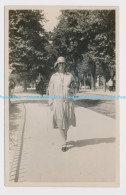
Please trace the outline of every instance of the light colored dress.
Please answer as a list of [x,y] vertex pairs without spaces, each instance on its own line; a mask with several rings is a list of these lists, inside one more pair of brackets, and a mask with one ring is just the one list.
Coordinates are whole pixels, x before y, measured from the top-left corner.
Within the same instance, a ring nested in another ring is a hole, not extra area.
[[50,80],[49,85],[49,89],[48,87],[49,93],[49,97],[54,97],[54,100],[53,98],[49,99],[49,105],[53,104],[51,105],[53,106],[52,115],[52,124],[53,128],[58,128],[62,129],[67,130],[69,129],[70,125],[75,126],[76,126],[76,120],[75,116],[73,99],[67,99],[66,96],[70,96],[75,94],[69,94],[69,86],[72,81],[74,81],[74,78],[72,74],[68,72],[66,73],[62,73],[56,72],[58,73],[53,74]]

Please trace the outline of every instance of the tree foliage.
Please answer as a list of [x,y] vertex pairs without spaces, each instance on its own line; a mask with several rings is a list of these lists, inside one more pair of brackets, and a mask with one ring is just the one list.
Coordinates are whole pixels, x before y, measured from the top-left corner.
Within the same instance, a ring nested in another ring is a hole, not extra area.
[[10,10],[9,13],[9,49],[10,47],[9,56],[9,63],[10,67],[13,71],[14,72],[19,73],[23,80],[29,80],[35,78],[38,73],[39,69],[43,69],[44,71],[44,62],[47,54],[45,48],[45,46],[48,42],[48,37],[43,27],[43,21],[45,20],[43,12],[38,10]]
[[9,15],[9,46],[10,50],[9,57],[9,63],[12,70],[13,68],[13,72],[19,73],[23,79],[29,79],[36,78],[39,72],[48,79],[52,72],[54,64],[58,56],[62,56],[66,57],[68,64],[68,69],[74,72],[79,81],[86,73],[90,73],[92,77],[92,83],[95,83],[95,78],[97,74],[103,76],[106,82],[112,75],[111,70],[115,71],[115,10],[62,10],[59,19],[59,24],[55,27],[53,32],[46,33],[46,32],[43,26],[45,19],[43,11],[37,10],[10,10]]
[[[110,74],[111,68],[115,69],[115,10],[63,10],[61,15],[59,18],[59,23],[55,29],[54,28],[53,41],[54,47],[57,51],[59,55],[65,55],[72,63],[73,68],[77,76],[79,76],[79,72],[80,68],[84,73],[87,68],[88,63],[89,68],[91,73],[92,71],[91,67],[96,68],[95,73],[102,75],[106,78],[108,76],[109,78]],[[88,57],[88,62],[84,63],[79,63],[80,60],[85,61],[83,56],[86,56],[86,60]]]

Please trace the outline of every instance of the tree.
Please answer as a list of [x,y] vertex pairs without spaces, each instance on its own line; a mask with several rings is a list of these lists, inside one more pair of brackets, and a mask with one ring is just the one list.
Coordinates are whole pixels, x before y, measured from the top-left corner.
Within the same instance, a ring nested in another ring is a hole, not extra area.
[[24,82],[24,90],[27,90],[27,82],[31,80],[36,78],[40,69],[44,67],[44,63],[46,55],[45,45],[46,45],[48,41],[48,37],[43,27],[43,23],[45,19],[44,16],[43,12],[39,10],[10,10],[9,13],[9,49],[10,47],[9,56],[9,62],[10,68],[14,71],[11,73],[18,73]]
[[115,70],[115,11],[113,10],[101,10],[99,11],[95,11],[93,12],[95,20],[97,25],[95,26],[93,35],[94,35],[92,39],[90,39],[88,46],[88,53],[90,57],[96,64],[96,71],[100,74],[98,75],[102,75],[104,79],[104,92],[106,89],[106,79],[107,81],[110,77],[111,68]]
[[[60,12],[62,13],[59,19],[59,23],[55,29],[54,28],[53,41],[54,46],[57,50],[59,55],[65,55],[69,63],[70,61],[72,66],[72,67],[76,76],[78,77],[78,72],[77,67],[78,59],[79,59],[83,58],[81,54],[85,52],[87,48],[87,44],[88,40],[85,38],[86,39],[82,39],[82,32],[83,30],[78,23],[78,18],[81,17],[82,12],[80,11],[82,10],[64,10]],[[84,12],[85,14],[85,16],[83,15],[85,18],[87,13],[88,12]],[[83,35],[84,37],[84,34]],[[85,35],[86,37],[86,34]]]
[[90,69],[92,85],[92,89],[95,89],[95,75],[98,71],[102,76],[103,74],[105,83],[107,75],[109,75],[111,67],[115,67],[115,10],[63,10],[61,15],[59,19],[59,23],[54,30],[53,39],[53,45],[56,49],[59,55],[65,55],[67,58],[67,60],[72,62],[71,64],[76,76],[79,77],[78,70],[80,69],[85,69],[85,63],[82,68],[82,63],[77,63],[82,60],[85,53],[88,58],[88,68]]

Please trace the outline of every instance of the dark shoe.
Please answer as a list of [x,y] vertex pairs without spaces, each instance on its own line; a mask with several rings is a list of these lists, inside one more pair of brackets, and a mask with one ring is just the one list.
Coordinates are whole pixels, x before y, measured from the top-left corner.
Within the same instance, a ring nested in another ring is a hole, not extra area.
[[67,144],[63,144],[65,145],[62,145],[62,151],[65,152],[67,151]]

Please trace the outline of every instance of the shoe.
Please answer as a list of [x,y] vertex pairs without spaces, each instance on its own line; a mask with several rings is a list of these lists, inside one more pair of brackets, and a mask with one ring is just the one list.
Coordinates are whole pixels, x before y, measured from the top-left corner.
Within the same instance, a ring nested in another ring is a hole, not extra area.
[[67,144],[63,144],[65,145],[62,145],[62,149],[60,149],[64,152],[68,151],[67,150]]

